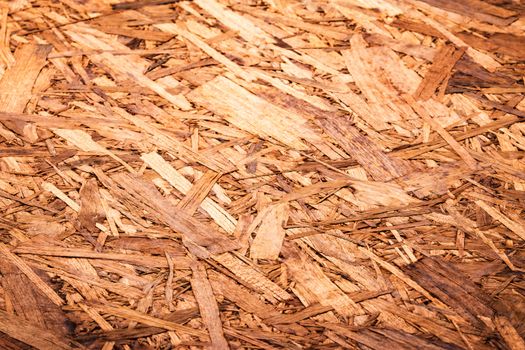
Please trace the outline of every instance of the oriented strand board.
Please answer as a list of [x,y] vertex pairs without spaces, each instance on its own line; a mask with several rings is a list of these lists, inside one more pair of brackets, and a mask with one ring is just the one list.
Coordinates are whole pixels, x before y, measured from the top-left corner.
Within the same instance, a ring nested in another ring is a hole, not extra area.
[[458,350],[525,349],[525,229],[525,50],[525,7],[521,1],[477,0],[330,0],[326,1],[162,0],[21,0],[0,2],[0,349],[184,350],[205,349],[333,349]]

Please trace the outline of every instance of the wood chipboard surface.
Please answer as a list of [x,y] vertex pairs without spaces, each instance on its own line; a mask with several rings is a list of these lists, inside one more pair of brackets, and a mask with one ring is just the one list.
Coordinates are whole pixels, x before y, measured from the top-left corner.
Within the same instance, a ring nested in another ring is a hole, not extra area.
[[525,349],[525,160],[525,5],[519,1],[481,0],[259,0],[135,0],[12,0],[0,5],[0,349],[295,349]]

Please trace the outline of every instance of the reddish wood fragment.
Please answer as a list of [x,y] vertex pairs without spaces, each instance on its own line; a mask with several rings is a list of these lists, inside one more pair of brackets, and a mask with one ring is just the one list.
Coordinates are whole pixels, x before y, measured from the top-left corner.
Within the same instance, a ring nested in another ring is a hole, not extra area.
[[414,95],[416,99],[426,100],[432,97],[434,93],[442,83],[447,81],[448,77],[450,77],[452,70],[457,62],[463,55],[465,51],[465,48],[456,49],[454,46],[444,45],[436,54],[432,63],[416,91]]

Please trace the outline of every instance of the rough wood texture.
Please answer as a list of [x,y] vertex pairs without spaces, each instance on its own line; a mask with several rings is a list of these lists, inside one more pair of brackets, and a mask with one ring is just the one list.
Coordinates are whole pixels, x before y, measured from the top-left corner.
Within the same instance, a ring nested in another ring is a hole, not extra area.
[[522,1],[484,0],[200,0],[188,1],[166,0],[17,0],[0,2],[0,349],[101,349],[105,350],[174,349],[480,349],[525,350],[525,161],[525,6]]

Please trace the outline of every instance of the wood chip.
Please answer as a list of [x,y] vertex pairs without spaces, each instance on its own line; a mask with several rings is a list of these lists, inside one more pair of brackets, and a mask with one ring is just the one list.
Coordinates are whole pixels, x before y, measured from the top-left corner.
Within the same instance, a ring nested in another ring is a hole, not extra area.
[[192,272],[193,272],[191,281],[192,289],[198,303],[201,315],[210,335],[211,343],[211,348],[216,349],[230,349],[224,335],[222,324],[219,314],[219,309],[215,298],[203,264],[199,262],[195,261],[192,267]]

